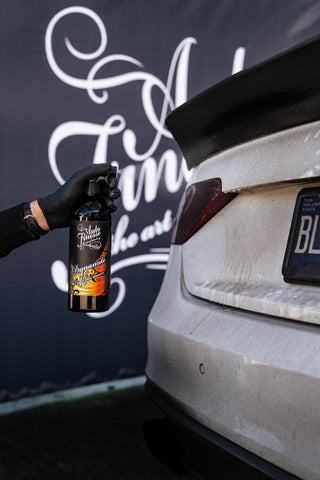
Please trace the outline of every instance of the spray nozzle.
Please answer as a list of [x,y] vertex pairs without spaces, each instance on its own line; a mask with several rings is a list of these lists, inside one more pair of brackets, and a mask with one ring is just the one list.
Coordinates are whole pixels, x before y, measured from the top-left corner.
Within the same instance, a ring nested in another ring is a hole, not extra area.
[[112,177],[117,178],[117,175],[118,171],[117,167],[112,165],[109,172],[108,172],[106,176],[102,176],[98,177],[95,181],[97,182],[101,182],[105,181],[108,187],[108,185],[110,182],[110,180]]

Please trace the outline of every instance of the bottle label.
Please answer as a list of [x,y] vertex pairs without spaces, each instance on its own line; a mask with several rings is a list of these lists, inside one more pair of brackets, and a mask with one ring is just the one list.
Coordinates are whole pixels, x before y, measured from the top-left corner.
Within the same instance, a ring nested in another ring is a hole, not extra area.
[[69,275],[69,295],[94,296],[102,296],[109,294],[110,274],[110,248],[111,226],[110,222],[106,221],[72,221],[70,225]]

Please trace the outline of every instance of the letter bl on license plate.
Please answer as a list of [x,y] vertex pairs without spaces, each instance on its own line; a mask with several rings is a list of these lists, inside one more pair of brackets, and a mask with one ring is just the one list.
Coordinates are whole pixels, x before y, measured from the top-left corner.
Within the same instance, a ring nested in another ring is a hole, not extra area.
[[285,281],[292,283],[320,284],[320,188],[313,188],[303,189],[298,195],[293,216],[282,271]]

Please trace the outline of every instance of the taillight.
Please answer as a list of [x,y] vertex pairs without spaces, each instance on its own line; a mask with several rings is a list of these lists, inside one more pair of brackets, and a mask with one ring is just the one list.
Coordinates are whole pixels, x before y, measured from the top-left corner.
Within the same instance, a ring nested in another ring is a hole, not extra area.
[[189,186],[184,193],[179,206],[173,230],[172,239],[171,243],[180,245],[186,241],[210,219],[216,214],[237,195],[234,193],[226,193],[222,192],[222,183],[220,178],[215,178],[205,181],[199,182]]

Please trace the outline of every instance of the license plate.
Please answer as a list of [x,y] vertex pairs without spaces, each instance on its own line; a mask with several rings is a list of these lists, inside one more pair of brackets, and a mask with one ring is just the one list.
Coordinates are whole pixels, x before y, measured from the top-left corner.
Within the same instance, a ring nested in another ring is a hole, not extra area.
[[291,283],[299,283],[315,285],[320,285],[320,188],[314,188],[304,189],[299,193],[297,198],[291,226],[282,270],[285,281]]

